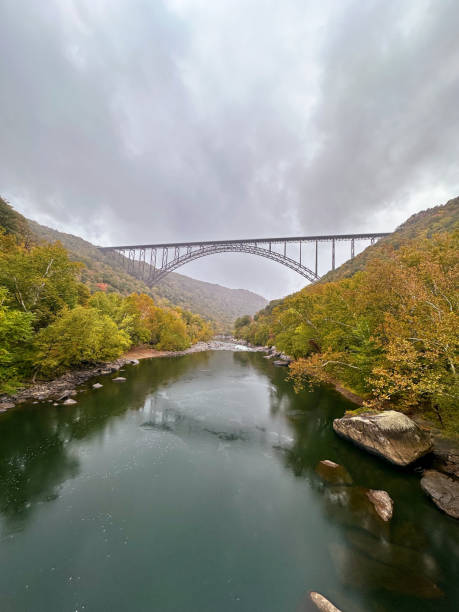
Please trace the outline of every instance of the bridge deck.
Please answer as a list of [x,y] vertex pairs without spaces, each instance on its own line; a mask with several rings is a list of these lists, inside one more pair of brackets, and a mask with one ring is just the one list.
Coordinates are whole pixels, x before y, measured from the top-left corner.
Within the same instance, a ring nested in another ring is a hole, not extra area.
[[381,238],[391,234],[388,232],[381,232],[379,233],[343,234],[333,235],[302,236],[292,237],[282,237],[262,238],[242,239],[207,241],[181,242],[151,244],[127,245],[100,247],[100,250],[106,250],[121,249],[125,250],[132,249],[154,249],[213,245],[236,244],[272,244],[288,242],[318,242],[337,241],[360,240],[368,240],[374,238]]

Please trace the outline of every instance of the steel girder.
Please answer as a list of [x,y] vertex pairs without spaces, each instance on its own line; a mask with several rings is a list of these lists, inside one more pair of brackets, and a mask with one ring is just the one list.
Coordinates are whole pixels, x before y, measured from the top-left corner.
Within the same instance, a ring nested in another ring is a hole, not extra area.
[[[372,244],[388,233],[373,233],[371,234],[357,234],[314,236],[247,240],[233,240],[179,243],[171,243],[106,247],[101,247],[100,251],[116,253],[120,258],[129,273],[144,281],[147,285],[152,286],[158,283],[170,272],[190,262],[202,257],[215,254],[229,252],[236,252],[254,254],[277,262],[293,270],[311,282],[319,281],[318,268],[318,242],[332,242],[332,269],[335,269],[335,241],[349,241],[351,245],[351,259],[355,254],[355,240],[370,240]],[[302,263],[302,243],[315,243],[315,272]],[[287,244],[293,244],[298,247],[299,253],[298,260],[287,256]],[[273,245],[280,245],[280,252],[273,249]],[[180,253],[184,249],[186,253]]]
[[230,252],[237,252],[253,254],[278,262],[293,270],[312,282],[318,280],[319,277],[309,268],[289,257],[280,253],[245,243],[233,243],[235,244],[207,245],[190,252],[184,254],[175,258],[164,267],[156,270],[153,279],[153,285],[161,280],[170,272],[192,261],[205,256],[221,253]]

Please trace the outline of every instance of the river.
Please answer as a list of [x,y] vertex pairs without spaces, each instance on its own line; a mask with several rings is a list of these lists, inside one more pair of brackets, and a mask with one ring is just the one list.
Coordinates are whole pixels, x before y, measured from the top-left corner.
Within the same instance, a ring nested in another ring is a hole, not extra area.
[[[392,467],[335,436],[330,425],[350,404],[333,390],[323,387],[295,395],[284,368],[276,368],[259,353],[220,351],[144,361],[124,368],[125,384],[112,382],[113,374],[88,381],[75,406],[25,405],[0,415],[0,611],[34,611],[283,612],[312,610],[307,591],[320,591],[345,612],[374,611],[450,611],[459,609],[458,561],[459,541],[456,521],[442,514],[421,492],[418,475]],[[362,502],[362,486],[387,490],[396,504],[390,525],[376,519]],[[346,465],[354,484],[333,487],[318,476],[315,466],[324,458]],[[90,387],[97,379],[104,387],[96,391]]]

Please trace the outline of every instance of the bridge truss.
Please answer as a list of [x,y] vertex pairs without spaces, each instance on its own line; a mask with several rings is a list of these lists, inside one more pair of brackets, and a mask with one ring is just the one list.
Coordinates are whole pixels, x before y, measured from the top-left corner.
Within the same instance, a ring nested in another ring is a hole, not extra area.
[[[360,241],[368,241],[372,244],[388,233],[362,233],[352,234],[250,239],[135,245],[100,247],[100,251],[113,255],[128,273],[143,281],[150,286],[157,284],[170,272],[190,262],[202,257],[219,253],[236,252],[254,254],[277,262],[295,271],[311,282],[319,280],[318,270],[319,256],[319,243],[331,243],[331,269],[335,270],[336,246],[337,242],[348,242],[350,246],[350,258],[355,257],[355,242]],[[305,262],[304,245],[311,242],[315,246],[313,262]]]

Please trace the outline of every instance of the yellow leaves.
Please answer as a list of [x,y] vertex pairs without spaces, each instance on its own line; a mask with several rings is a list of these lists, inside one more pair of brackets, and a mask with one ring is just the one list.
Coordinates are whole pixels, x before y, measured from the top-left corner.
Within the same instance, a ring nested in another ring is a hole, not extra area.
[[[291,367],[291,376],[298,388],[310,377],[320,381],[336,378],[361,392],[373,392],[373,406],[391,401],[402,407],[457,402],[457,364],[459,329],[458,305],[459,301],[459,235],[458,231],[429,238],[424,237],[407,243],[397,251],[390,247],[379,249],[378,257],[369,261],[364,270],[347,279],[310,286],[286,298],[268,314],[263,316],[263,322],[277,347],[299,358]],[[261,317],[250,326],[247,339],[254,341]]]

